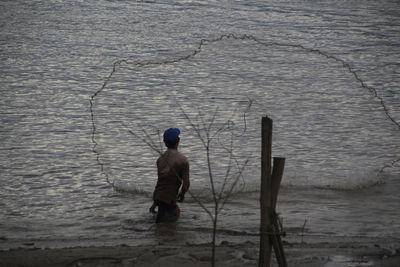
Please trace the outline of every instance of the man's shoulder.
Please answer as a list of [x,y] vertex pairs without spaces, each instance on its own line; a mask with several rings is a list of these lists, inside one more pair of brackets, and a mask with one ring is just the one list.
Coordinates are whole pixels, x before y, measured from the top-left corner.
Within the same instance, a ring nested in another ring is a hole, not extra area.
[[178,152],[179,155],[184,158],[187,159],[187,157],[183,154],[180,152]]
[[188,162],[188,158],[184,155],[178,151],[176,150],[168,150],[162,154],[158,159],[157,161],[164,158],[173,158],[177,160],[182,161]]
[[184,163],[188,162],[188,158],[184,155],[181,153],[177,151],[176,156],[177,159],[179,159],[179,161],[186,162]]

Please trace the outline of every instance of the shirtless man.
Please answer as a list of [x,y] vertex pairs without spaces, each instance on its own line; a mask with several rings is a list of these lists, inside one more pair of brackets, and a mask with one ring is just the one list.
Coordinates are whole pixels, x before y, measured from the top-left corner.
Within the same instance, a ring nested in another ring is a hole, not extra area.
[[[158,207],[156,223],[162,222],[166,216],[179,216],[180,210],[176,203],[177,201],[182,202],[190,184],[189,179],[189,164],[187,158],[178,152],[180,130],[176,128],[169,128],[164,133],[163,139],[166,146],[168,148],[166,152],[161,155],[157,160],[158,178],[153,195],[153,204],[150,209],[150,212],[156,213],[155,208]],[[182,184],[181,192],[178,191]]]

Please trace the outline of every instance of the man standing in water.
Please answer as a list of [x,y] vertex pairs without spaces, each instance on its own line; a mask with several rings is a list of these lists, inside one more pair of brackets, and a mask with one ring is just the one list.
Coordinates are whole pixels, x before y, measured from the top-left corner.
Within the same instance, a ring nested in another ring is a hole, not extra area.
[[[158,178],[153,195],[153,204],[150,209],[150,212],[156,213],[155,208],[158,207],[156,222],[157,223],[161,222],[166,216],[179,216],[180,210],[176,203],[184,201],[184,196],[188,189],[190,184],[189,179],[189,164],[187,158],[177,151],[180,139],[179,137],[180,131],[178,128],[169,128],[164,133],[163,139],[166,146],[168,148],[166,152],[161,155],[157,160]],[[183,185],[179,194],[178,194],[180,186]]]

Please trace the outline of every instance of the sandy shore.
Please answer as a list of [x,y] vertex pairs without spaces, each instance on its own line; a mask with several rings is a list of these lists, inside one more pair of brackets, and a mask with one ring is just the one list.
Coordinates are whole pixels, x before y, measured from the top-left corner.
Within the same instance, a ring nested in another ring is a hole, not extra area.
[[[161,266],[165,267],[188,266],[193,267],[210,266],[210,246],[206,244],[200,245],[170,246],[166,245],[150,246],[133,246],[123,245],[104,247],[80,247],[57,249],[40,249],[31,244],[31,248],[20,248],[0,252],[0,260],[1,266],[38,266],[42,267],[51,266],[95,266],[102,267],[109,266]],[[289,266],[310,267],[323,266],[327,267],[346,266],[371,266],[396,267],[400,266],[400,244],[398,239],[380,243],[372,240],[366,241],[334,241],[325,239],[314,242],[302,242],[294,243],[284,242],[284,247],[287,260]],[[217,247],[217,266],[257,266],[258,258],[258,244],[249,241],[237,244],[224,241]],[[273,261],[272,266],[277,266],[272,253]]]

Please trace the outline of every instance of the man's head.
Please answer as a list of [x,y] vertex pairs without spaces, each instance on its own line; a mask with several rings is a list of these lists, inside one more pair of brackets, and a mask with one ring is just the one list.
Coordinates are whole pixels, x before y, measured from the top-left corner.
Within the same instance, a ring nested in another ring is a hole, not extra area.
[[173,148],[178,144],[180,139],[179,138],[180,130],[177,128],[169,128],[164,132],[164,136],[163,137],[165,145],[169,148]]

